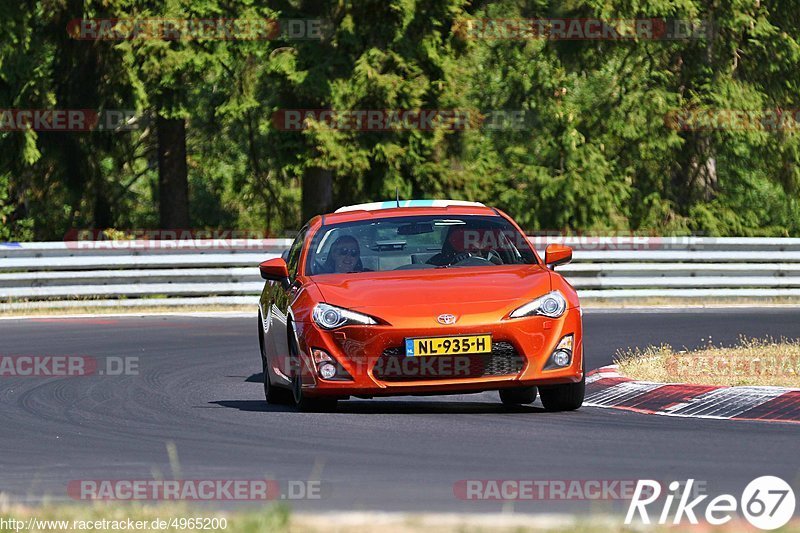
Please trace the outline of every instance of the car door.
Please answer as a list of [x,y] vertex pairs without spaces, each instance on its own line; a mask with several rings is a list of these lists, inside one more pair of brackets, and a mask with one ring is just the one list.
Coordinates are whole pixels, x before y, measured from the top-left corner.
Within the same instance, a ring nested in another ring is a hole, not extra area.
[[270,326],[270,335],[274,351],[277,357],[275,361],[280,362],[278,367],[281,371],[278,377],[288,382],[288,362],[287,357],[289,353],[287,339],[287,318],[289,314],[289,308],[300,286],[297,276],[299,268],[299,263],[305,240],[308,233],[308,224],[300,230],[285,256],[289,277],[289,284],[271,283],[269,294]]

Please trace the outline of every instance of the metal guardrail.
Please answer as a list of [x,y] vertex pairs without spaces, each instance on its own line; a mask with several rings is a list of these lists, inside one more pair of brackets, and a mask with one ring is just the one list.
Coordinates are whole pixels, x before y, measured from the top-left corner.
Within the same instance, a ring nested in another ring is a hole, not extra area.
[[[0,308],[141,305],[238,304],[255,302],[263,284],[256,267],[259,262],[278,255],[290,245],[288,238],[271,240],[120,241],[17,243],[0,243],[0,303]],[[568,237],[549,236],[530,238],[538,250],[548,243],[557,241],[574,247],[574,262],[559,269],[584,298],[621,299],[679,297],[684,298],[759,298],[800,296],[800,239],[795,238],[607,237]]]

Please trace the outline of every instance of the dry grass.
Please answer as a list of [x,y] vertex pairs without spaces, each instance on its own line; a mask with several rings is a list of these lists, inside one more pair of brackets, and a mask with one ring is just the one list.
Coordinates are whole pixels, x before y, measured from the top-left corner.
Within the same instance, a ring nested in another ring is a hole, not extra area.
[[635,348],[618,351],[615,358],[622,374],[637,380],[667,383],[688,383],[729,386],[773,386],[800,388],[800,340],[766,338],[762,339],[740,337],[737,343],[731,346],[715,345],[710,337],[706,345],[698,349],[675,351],[670,345],[650,346],[643,349]]

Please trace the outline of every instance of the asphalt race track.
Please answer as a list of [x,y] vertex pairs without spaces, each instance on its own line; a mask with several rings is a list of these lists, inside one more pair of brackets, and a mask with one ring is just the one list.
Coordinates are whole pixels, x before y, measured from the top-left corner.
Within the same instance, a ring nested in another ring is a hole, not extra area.
[[[321,480],[322,499],[291,502],[299,510],[482,511],[547,509],[552,512],[610,508],[611,502],[530,502],[464,501],[454,497],[453,484],[464,479],[632,480],[643,478],[670,480],[692,478],[703,481],[711,495],[726,492],[738,494],[751,479],[764,475],[782,476],[797,489],[800,478],[800,424],[681,419],[588,408],[570,413],[545,413],[539,405],[511,410],[502,408],[495,394],[342,401],[338,414],[305,414],[264,403],[256,336],[256,318],[156,317],[0,320],[0,355],[138,356],[139,375],[63,377],[0,377],[0,490],[22,500],[66,500],[69,480],[172,477],[166,443],[174,443],[180,465],[177,475],[187,479],[236,479]],[[791,308],[630,313],[588,310],[584,317],[587,369],[609,364],[617,348],[663,342],[693,347],[712,335],[714,342],[733,342],[739,334],[800,337],[800,314]]]

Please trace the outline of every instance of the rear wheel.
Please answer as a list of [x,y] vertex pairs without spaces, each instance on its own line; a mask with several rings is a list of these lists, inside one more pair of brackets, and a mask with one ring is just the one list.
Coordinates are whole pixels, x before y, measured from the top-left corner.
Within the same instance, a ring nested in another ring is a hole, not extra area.
[[285,388],[273,386],[269,375],[264,346],[264,342],[262,317],[259,310],[258,321],[259,344],[262,366],[265,401],[269,404],[291,404],[293,400],[291,391]]
[[499,390],[499,394],[501,401],[504,405],[512,405],[529,404],[535,401],[537,394],[537,389],[534,385],[530,387],[524,387],[504,389]]
[[574,383],[539,387],[539,392],[544,408],[549,411],[571,411],[580,408],[584,400],[585,392],[585,374],[581,381]]
[[295,406],[302,412],[328,412],[335,411],[339,400],[335,398],[310,398],[303,392],[301,375],[303,371],[302,364],[299,355],[299,350],[291,322],[288,325],[288,344],[290,356],[296,364],[293,364],[294,369],[294,373],[292,377],[292,388],[291,393]]

